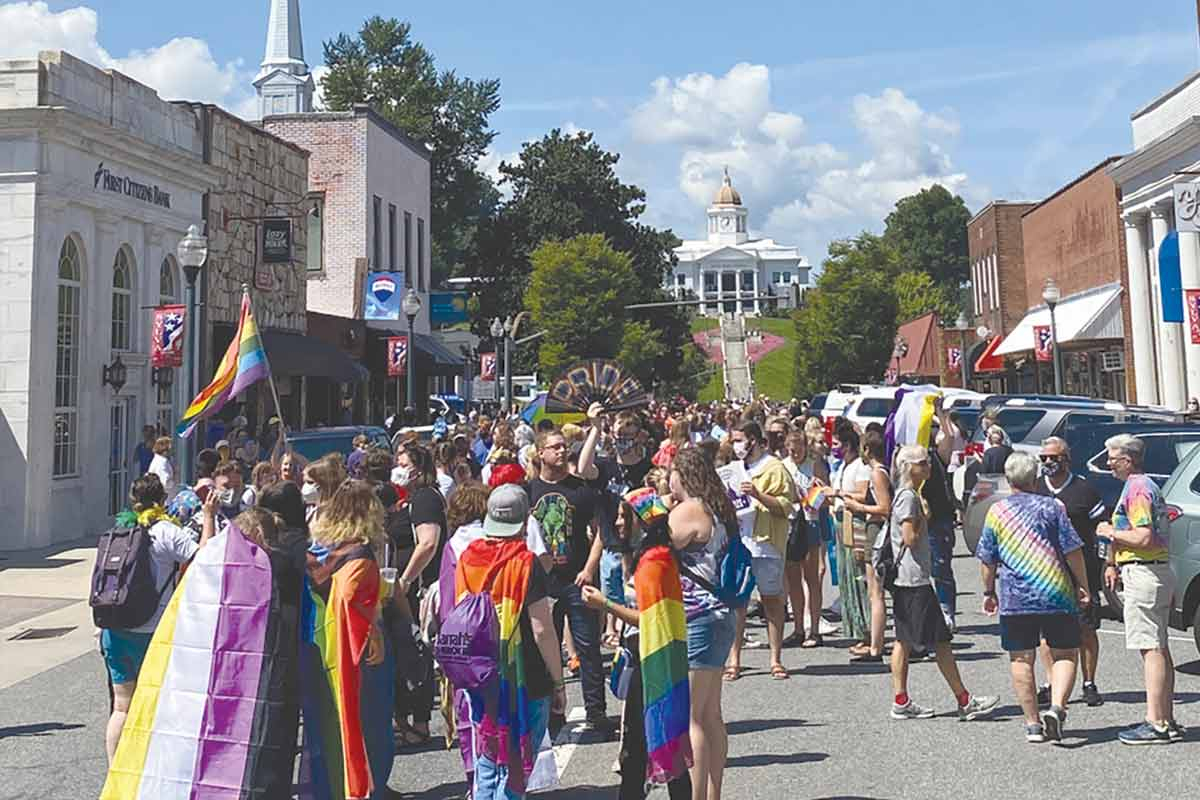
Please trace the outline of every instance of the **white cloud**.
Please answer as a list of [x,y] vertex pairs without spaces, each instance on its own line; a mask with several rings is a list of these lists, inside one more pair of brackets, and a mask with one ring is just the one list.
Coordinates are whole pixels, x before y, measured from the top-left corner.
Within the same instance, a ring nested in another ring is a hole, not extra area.
[[313,109],[319,111],[325,109],[323,80],[330,72],[329,66],[324,65],[319,65],[311,69],[313,79],[315,84],[315,89],[313,99]]
[[722,78],[706,73],[695,73],[673,80],[663,76],[654,81],[652,97],[633,111],[631,123],[635,140],[648,143],[715,144],[727,138],[727,132],[756,128],[769,110],[770,78],[767,66],[738,63]]
[[0,57],[34,57],[39,51],[60,49],[102,68],[115,69],[153,88],[165,99],[184,99],[218,103],[237,113],[244,110],[247,97],[252,94],[251,74],[243,70],[241,60],[218,63],[206,42],[190,37],[174,38],[159,46],[133,51],[122,57],[112,55],[98,42],[99,17],[93,9],[82,5],[53,13],[46,2],[14,2],[0,5],[0,29],[6,34],[0,47]]

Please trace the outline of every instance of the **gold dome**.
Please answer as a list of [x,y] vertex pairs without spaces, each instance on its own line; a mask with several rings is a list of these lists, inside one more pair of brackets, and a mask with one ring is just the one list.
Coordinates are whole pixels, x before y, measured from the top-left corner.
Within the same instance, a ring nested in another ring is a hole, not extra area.
[[725,205],[742,206],[742,199],[738,191],[732,187],[731,181],[727,167],[724,173],[722,185],[714,200],[714,205]]

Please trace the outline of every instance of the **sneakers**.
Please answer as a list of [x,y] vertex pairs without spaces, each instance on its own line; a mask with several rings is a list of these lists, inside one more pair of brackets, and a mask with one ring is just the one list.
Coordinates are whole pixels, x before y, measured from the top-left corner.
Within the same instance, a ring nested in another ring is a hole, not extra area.
[[999,698],[995,696],[982,696],[972,695],[966,705],[959,707],[958,712],[960,721],[970,721],[990,712],[998,705]]
[[613,725],[608,718],[603,712],[588,712],[585,720],[578,729],[581,732],[594,732],[606,738],[610,737],[615,730]]
[[1094,683],[1084,683],[1082,687],[1081,696],[1087,706],[1092,707],[1097,707],[1103,705],[1104,701],[1102,696]]
[[1160,730],[1148,722],[1144,722],[1134,727],[1123,731],[1118,734],[1118,738],[1121,743],[1129,745],[1144,745],[1167,744],[1172,742],[1169,725]]
[[891,718],[897,720],[925,719],[932,718],[934,714],[933,710],[918,705],[910,700],[906,705],[902,706],[893,703],[890,714]]
[[1046,741],[1046,738],[1043,727],[1040,723],[1032,723],[1034,724],[1025,723],[1025,734],[1027,742],[1032,743],[1042,743]]
[[1187,732],[1186,728],[1173,719],[1167,723],[1168,727],[1168,734],[1172,743],[1182,741],[1184,738]]
[[1058,706],[1051,706],[1050,710],[1044,711],[1041,715],[1041,725],[1044,731],[1045,739],[1054,742],[1061,742],[1063,729],[1065,723],[1066,711]]
[[1037,691],[1037,703],[1039,708],[1048,708],[1051,704],[1051,688],[1049,684],[1046,684],[1039,687]]

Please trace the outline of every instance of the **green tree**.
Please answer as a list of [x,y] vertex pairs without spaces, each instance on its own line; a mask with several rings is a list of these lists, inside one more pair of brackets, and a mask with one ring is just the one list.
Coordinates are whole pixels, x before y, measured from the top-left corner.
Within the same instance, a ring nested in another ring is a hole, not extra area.
[[800,396],[810,396],[840,382],[871,382],[879,380],[891,356],[897,325],[898,303],[892,284],[897,273],[897,261],[895,251],[879,237],[864,233],[855,239],[834,242],[814,288],[805,293],[802,308],[794,315],[796,331],[795,393]]
[[431,269],[435,283],[459,269],[473,251],[476,231],[481,221],[492,214],[500,197],[491,182],[476,166],[497,134],[489,128],[489,117],[500,107],[498,79],[475,80],[458,76],[453,70],[439,70],[432,54],[412,37],[410,23],[374,16],[365,21],[357,35],[340,34],[324,44],[324,59],[330,71],[322,80],[325,104],[331,110],[349,110],[356,104],[367,103],[410,136],[431,148],[431,242],[433,255]]
[[896,294],[898,306],[898,319],[902,324],[932,311],[937,312],[941,320],[952,322],[956,320],[961,308],[961,294],[954,288],[936,284],[934,280],[928,273],[917,271],[902,272],[894,279],[893,288]]
[[884,238],[897,251],[903,271],[928,273],[937,285],[955,289],[969,280],[967,224],[971,216],[962,198],[952,194],[939,183],[916,194],[901,199],[886,219]]

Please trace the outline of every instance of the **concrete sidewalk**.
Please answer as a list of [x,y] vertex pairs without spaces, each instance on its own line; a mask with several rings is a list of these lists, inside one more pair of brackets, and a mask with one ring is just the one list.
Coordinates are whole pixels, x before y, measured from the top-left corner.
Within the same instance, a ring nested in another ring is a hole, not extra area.
[[83,655],[96,647],[95,630],[88,601],[90,579],[96,553],[95,538],[60,544],[37,550],[0,553],[0,663],[5,666],[0,672],[0,689],[6,688]]

